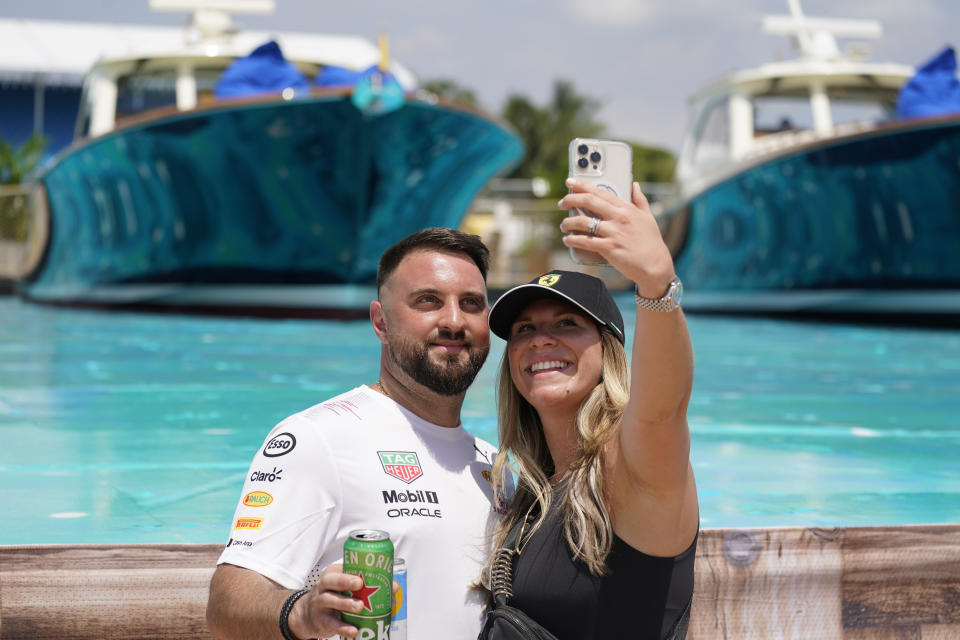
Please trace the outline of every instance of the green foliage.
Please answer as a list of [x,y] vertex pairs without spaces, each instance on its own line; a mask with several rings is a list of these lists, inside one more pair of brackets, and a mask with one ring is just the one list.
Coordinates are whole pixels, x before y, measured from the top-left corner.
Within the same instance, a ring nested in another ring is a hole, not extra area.
[[592,98],[578,94],[571,83],[558,80],[554,85],[552,97],[545,106],[539,107],[524,96],[513,94],[506,100],[501,116],[513,126],[525,144],[526,153],[522,162],[513,173],[514,177],[523,178],[544,177],[550,184],[552,198],[566,192],[564,181],[567,175],[567,148],[570,140],[575,137],[597,137],[605,134],[605,126],[594,119],[594,115],[600,107],[600,103]]
[[[556,81],[551,98],[544,106],[538,106],[525,96],[517,94],[510,95],[502,108],[501,117],[513,127],[525,145],[525,157],[511,177],[530,179],[536,177],[546,178],[550,185],[549,199],[557,199],[567,192],[564,183],[568,173],[568,146],[571,139],[579,137],[589,138],[618,137],[608,132],[606,125],[595,118],[602,105],[595,99],[578,93],[569,81]],[[673,182],[676,159],[670,151],[627,141],[633,149],[634,177],[641,182]],[[554,235],[546,241],[555,248],[562,248],[559,223],[568,213],[559,210],[551,214]]]
[[[611,135],[604,124],[594,118],[601,104],[592,98],[578,94],[570,82],[559,81],[555,83],[553,96],[546,106],[539,107],[522,95],[510,95],[503,108],[501,116],[514,127],[526,146],[525,158],[512,175],[519,178],[544,177],[550,182],[552,199],[566,192],[564,181],[567,175],[568,142],[575,137],[606,137]],[[632,146],[635,178],[641,182],[673,182],[676,159],[668,150],[645,146],[635,142],[627,141]]]
[[674,180],[675,170],[677,161],[675,156],[670,151],[660,148],[644,146],[635,142],[628,141],[633,149],[633,165],[635,179],[640,182],[668,183]]
[[29,137],[18,149],[14,149],[11,145],[0,138],[0,184],[21,184],[40,163],[48,141],[42,136],[34,134]]
[[[571,82],[559,80],[554,85],[551,99],[543,106],[536,105],[526,96],[513,94],[508,97],[501,111],[501,117],[513,127],[525,145],[525,158],[514,171],[512,177],[528,179],[538,177],[546,178],[550,185],[550,198],[557,198],[566,192],[564,181],[567,175],[568,142],[575,137],[606,137],[610,135],[606,126],[594,118],[602,105],[595,99],[578,93]],[[635,178],[641,182],[673,182],[676,159],[670,151],[627,141],[632,146]],[[421,84],[424,89],[444,99],[478,106],[475,92],[450,79],[436,79]]]
[[421,84],[421,88],[428,92],[433,93],[443,100],[466,104],[475,107],[479,105],[474,91],[461,85],[454,80],[446,79],[434,79]]
[[[23,183],[38,166],[42,158],[47,142],[42,136],[32,135],[17,150],[0,138],[0,185],[17,185]],[[0,239],[20,241],[26,241],[29,222],[26,198],[21,196],[0,195]]]

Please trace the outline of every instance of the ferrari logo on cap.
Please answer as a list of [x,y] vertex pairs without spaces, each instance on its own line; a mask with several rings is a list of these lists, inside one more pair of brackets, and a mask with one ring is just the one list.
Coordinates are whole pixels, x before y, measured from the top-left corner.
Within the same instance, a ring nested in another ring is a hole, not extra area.
[[560,278],[560,275],[556,274],[549,274],[543,276],[539,278],[538,283],[540,285],[549,287],[554,285]]

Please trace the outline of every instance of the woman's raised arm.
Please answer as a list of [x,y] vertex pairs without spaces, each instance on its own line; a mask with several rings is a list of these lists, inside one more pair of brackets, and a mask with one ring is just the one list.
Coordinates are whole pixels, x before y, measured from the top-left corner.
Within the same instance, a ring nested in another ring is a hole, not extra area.
[[[696,487],[689,461],[690,437],[686,414],[693,378],[693,353],[686,321],[681,308],[665,311],[648,310],[638,304],[633,339],[630,398],[609,458],[611,508],[616,533],[641,550],[656,555],[676,555],[690,545],[698,527]],[[567,181],[571,192],[560,201],[561,208],[584,208],[600,218],[599,225],[586,216],[569,216],[561,225],[566,246],[598,253],[624,276],[635,282],[637,295],[653,302],[669,292],[675,277],[673,262],[648,203],[636,182],[633,186],[633,203],[624,202],[608,191],[580,181]],[[647,302],[646,306],[670,307],[666,303],[658,305]]]

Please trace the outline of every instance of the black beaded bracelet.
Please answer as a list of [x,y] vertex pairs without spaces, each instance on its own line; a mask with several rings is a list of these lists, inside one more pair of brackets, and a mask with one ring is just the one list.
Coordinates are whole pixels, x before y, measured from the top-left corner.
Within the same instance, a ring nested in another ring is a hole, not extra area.
[[281,609],[279,620],[279,627],[282,635],[285,640],[301,640],[291,632],[288,623],[288,617],[293,607],[297,600],[310,591],[307,587],[290,595],[284,603]]

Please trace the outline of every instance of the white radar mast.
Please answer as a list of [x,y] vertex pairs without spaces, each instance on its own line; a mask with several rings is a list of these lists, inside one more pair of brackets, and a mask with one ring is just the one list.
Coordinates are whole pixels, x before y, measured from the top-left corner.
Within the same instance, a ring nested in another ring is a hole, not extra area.
[[837,45],[836,37],[871,38],[879,38],[883,32],[881,23],[874,20],[855,20],[806,17],[803,13],[799,0],[788,0],[791,15],[787,16],[765,16],[762,27],[767,34],[794,37],[796,45],[802,56],[810,59],[827,60],[836,60],[843,57]]
[[240,29],[231,20],[230,14],[272,14],[275,10],[275,0],[149,0],[149,6],[154,11],[177,12],[191,12],[192,16],[190,27],[193,33],[188,35],[188,41],[213,44],[227,42]]

